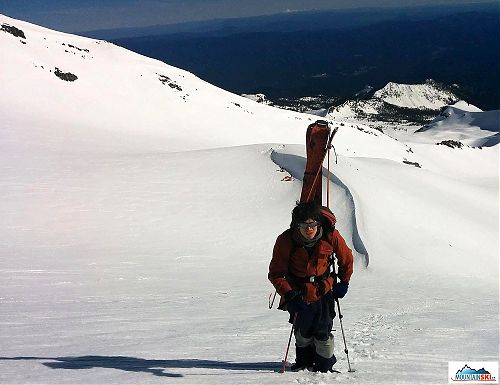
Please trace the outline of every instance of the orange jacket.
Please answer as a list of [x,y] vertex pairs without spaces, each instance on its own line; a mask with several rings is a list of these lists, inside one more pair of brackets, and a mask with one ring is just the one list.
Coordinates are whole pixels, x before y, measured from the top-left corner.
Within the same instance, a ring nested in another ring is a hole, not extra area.
[[321,295],[330,291],[335,281],[333,276],[323,280],[325,288],[324,293],[318,292],[318,283],[308,282],[302,287],[293,282],[289,277],[287,280],[287,274],[291,273],[295,277],[306,278],[312,276],[319,276],[325,273],[329,267],[329,258],[332,253],[336,253],[338,268],[337,275],[341,281],[348,283],[353,272],[353,258],[351,249],[347,246],[346,242],[337,230],[332,233],[323,234],[322,238],[317,241],[313,248],[311,257],[305,247],[292,240],[293,229],[289,229],[278,236],[273,251],[273,256],[269,268],[268,278],[282,298],[282,303],[285,294],[292,290],[303,291],[305,302],[310,303],[317,301]]

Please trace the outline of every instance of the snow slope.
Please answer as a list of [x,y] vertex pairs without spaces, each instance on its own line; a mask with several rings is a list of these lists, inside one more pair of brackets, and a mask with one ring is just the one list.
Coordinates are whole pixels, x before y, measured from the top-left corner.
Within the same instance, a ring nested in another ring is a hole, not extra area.
[[[498,361],[498,147],[453,149],[424,143],[403,143],[359,123],[333,122],[340,129],[334,140],[339,163],[332,166],[332,207],[338,218],[338,227],[355,253],[356,264],[348,295],[341,302],[351,361],[357,372],[348,374],[338,324],[335,332],[339,374],[278,373],[290,329],[285,313],[267,309],[268,296],[272,289],[266,278],[274,238],[288,226],[292,205],[300,195],[305,129],[315,117],[267,107],[219,89],[181,70],[106,43],[52,31],[0,15],[0,23],[23,29],[27,41],[0,30],[0,81],[4,87],[0,99],[0,384],[274,384],[305,383],[408,384],[447,383],[447,361]],[[66,82],[53,75],[56,67],[79,76],[74,82]],[[281,166],[295,176],[292,182],[285,181]]]
[[432,138],[437,142],[441,140],[457,140],[465,144],[472,146],[493,146],[499,143],[500,137],[500,110],[488,111],[484,112],[473,107],[464,104],[449,106],[441,111],[441,112],[434,120],[417,131],[417,133],[425,132],[427,138]]
[[481,112],[483,111],[479,108],[463,100],[460,100],[450,106],[460,109],[464,111],[473,112]]
[[[187,72],[105,42],[33,27],[26,23],[1,16],[0,23],[13,25],[25,32],[25,40],[0,30],[2,50],[0,81],[4,89],[0,96],[0,112],[4,118],[4,126],[30,126],[30,133],[4,133],[4,140],[22,142],[26,150],[47,146],[43,139],[52,133],[54,120],[66,129],[58,134],[58,148],[65,151],[69,147],[77,149],[84,143],[98,151],[131,150],[170,151],[245,144],[266,141],[277,141],[287,133],[293,133],[296,140],[302,137],[302,127],[313,118],[281,111],[268,114],[269,107],[258,104],[246,98],[226,92],[203,81]],[[65,73],[69,72],[79,77],[73,82],[63,81],[54,75],[56,67]],[[40,120],[40,116],[52,118]]]
[[375,99],[369,99],[371,100],[347,101],[340,105],[335,107],[331,107],[327,112],[327,117],[331,119],[338,119],[342,120],[349,119],[355,119],[361,116],[379,115],[379,111],[382,107],[383,103],[379,100]]

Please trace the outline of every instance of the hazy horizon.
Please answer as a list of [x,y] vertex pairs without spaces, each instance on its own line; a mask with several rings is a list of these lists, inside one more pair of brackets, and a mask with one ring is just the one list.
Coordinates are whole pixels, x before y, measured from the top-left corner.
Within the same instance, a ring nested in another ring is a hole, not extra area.
[[354,5],[351,1],[343,0],[335,1],[334,5],[330,0],[252,0],[236,3],[230,0],[195,0],[185,1],[175,0],[171,1],[155,0],[138,1],[128,0],[110,0],[104,5],[93,0],[78,1],[70,0],[56,0],[49,3],[39,0],[30,1],[21,0],[13,2],[0,1],[0,12],[10,17],[16,18],[61,31],[72,33],[108,29],[135,28],[221,19],[232,19],[310,11],[325,11],[361,8],[399,8],[421,6],[435,6],[444,5],[455,6],[469,4],[482,4],[495,3],[490,0],[440,0],[436,1],[428,0],[408,0],[403,3],[396,0],[359,0]]

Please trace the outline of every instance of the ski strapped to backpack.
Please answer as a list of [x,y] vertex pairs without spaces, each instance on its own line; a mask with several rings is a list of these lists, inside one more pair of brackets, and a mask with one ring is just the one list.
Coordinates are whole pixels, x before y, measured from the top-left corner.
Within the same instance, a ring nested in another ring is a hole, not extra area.
[[322,173],[322,165],[326,156],[331,148],[331,145],[334,135],[338,132],[338,127],[331,131],[327,121],[319,120],[308,126],[306,133],[306,165],[304,173],[300,202],[308,202],[313,200],[322,206],[322,178],[319,177]]

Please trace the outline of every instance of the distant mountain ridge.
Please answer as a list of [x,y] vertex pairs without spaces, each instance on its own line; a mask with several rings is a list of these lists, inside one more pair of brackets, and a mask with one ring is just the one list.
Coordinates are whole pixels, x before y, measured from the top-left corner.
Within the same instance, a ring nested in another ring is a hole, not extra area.
[[378,98],[390,104],[400,107],[409,108],[438,109],[445,105],[455,102],[460,98],[451,91],[446,90],[434,81],[429,80],[422,84],[401,84],[390,82],[384,87],[374,93],[373,98]]
[[376,91],[367,99],[349,100],[338,106],[330,107],[327,113],[329,117],[336,119],[361,119],[385,121],[405,121],[419,123],[425,122],[432,119],[442,107],[456,102],[460,99],[459,96],[446,87],[430,79],[422,84],[399,84],[394,82],[390,82],[382,88]]
[[[317,109],[309,112],[336,121],[349,121],[353,122],[362,121],[381,130],[380,122],[386,122],[386,129],[391,126],[396,129],[401,126],[423,126],[415,131],[416,134],[426,132],[427,137],[433,137],[436,143],[460,148],[464,145],[475,147],[483,146],[487,147],[497,145],[500,140],[500,110],[484,111],[466,101],[460,99],[459,95],[453,91],[456,87],[448,87],[429,79],[423,84],[401,84],[390,82],[378,91],[367,85],[359,94],[360,98],[346,101],[339,105],[334,105],[327,109]],[[276,106],[283,108],[293,109],[299,111],[307,111],[307,105],[314,105],[328,100],[324,98],[302,98],[298,100],[290,100],[288,106]]]
[[[271,105],[300,112],[307,112],[322,116],[327,116],[333,119],[352,119],[407,122],[420,123],[430,122],[439,112],[443,107],[457,102],[461,98],[453,91],[453,87],[448,87],[428,78],[423,84],[402,84],[390,82],[378,90],[371,86],[367,86],[356,94],[355,98],[339,103],[335,99],[322,96],[312,96],[295,99],[291,98],[285,98],[272,101],[263,94],[241,94],[244,96],[260,103]],[[470,104],[464,101],[465,106]]]
[[236,33],[259,32],[280,32],[321,30],[326,25],[336,28],[353,28],[375,24],[385,20],[404,18],[411,18],[415,20],[423,20],[439,16],[445,16],[459,12],[478,11],[494,11],[498,5],[495,1],[488,3],[456,4],[452,7],[445,5],[430,5],[395,8],[380,8],[372,7],[325,10],[310,10],[286,12],[268,15],[184,22],[160,25],[95,30],[91,31],[78,31],[77,34],[98,39],[115,39],[186,33],[195,34],[195,33],[212,34],[221,36]]

